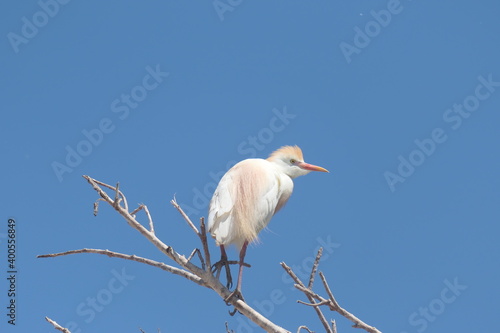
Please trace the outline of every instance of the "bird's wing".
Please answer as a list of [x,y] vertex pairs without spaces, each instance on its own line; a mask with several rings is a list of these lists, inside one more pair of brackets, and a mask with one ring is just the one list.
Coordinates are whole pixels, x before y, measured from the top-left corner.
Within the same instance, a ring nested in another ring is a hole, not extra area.
[[230,190],[233,179],[231,168],[223,177],[220,181],[209,205],[208,224],[208,229],[211,234],[217,241],[217,245],[226,244],[231,230],[231,212],[234,205],[234,195],[232,195]]
[[[210,232],[219,245],[234,244],[240,246],[246,241],[252,241],[256,239],[259,232],[268,224],[278,205],[282,203],[284,190],[288,189],[291,194],[290,186],[292,182],[284,184],[273,166],[268,161],[257,159],[248,159],[237,164],[224,175],[219,184],[210,203],[208,224]],[[289,197],[289,193],[285,200]]]

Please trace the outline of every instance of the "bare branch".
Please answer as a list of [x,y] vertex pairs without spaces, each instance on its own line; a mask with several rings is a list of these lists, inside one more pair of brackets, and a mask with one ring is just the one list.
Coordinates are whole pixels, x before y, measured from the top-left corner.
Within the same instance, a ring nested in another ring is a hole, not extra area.
[[55,329],[65,333],[71,333],[68,329],[61,326],[56,322],[48,317],[45,317],[46,321],[47,321],[54,326]]
[[202,243],[205,256],[206,265],[206,269],[207,271],[211,271],[211,261],[207,238],[206,233],[206,229],[203,216],[200,219],[200,226],[201,232],[199,235]]
[[321,271],[319,274],[321,278],[325,289],[328,295],[330,300],[333,305],[335,311],[338,311],[336,310],[341,308],[340,307],[335,298],[329,286],[323,273]]
[[314,333],[314,332],[310,330],[307,326],[303,325],[299,327],[298,328],[297,333],[301,333],[299,332],[303,329],[310,333]]
[[188,257],[187,260],[187,261],[191,261],[191,260],[197,252],[198,253],[199,253],[199,249],[195,248]]
[[[285,270],[292,278],[296,283],[295,287],[298,288],[298,285],[299,286],[305,290],[308,290],[303,283],[292,270],[292,269],[283,262],[281,262],[281,265]],[[320,308],[315,306],[314,309],[327,333],[332,333],[329,325],[328,322],[322,312]],[[306,295],[310,302],[312,304],[316,303],[315,299],[311,295],[306,293]]]
[[154,228],[154,224],[150,213],[149,210],[146,205],[142,204],[140,204],[136,209],[131,212],[130,213],[131,216],[135,218],[137,213],[143,209],[148,219],[148,222],[150,230],[148,230],[152,233],[155,233]]
[[205,282],[197,276],[187,271],[159,262],[149,259],[133,255],[129,255],[111,251],[107,250],[97,249],[91,249],[83,248],[85,249],[67,251],[63,252],[50,254],[38,255],[37,258],[48,258],[81,253],[92,253],[99,254],[122,259],[134,261],[157,267],[170,273],[178,275],[190,280],[202,286],[209,287],[203,283]]
[[[128,210],[128,206],[127,201],[125,197],[122,192],[117,189],[117,188],[99,181],[94,179],[92,179],[94,183],[100,185],[109,189],[111,189],[119,194],[124,203],[124,207],[127,211]],[[88,180],[89,176],[83,176],[84,178]]]
[[93,211],[94,216],[97,216],[98,212],[99,205],[99,201],[105,201],[102,198],[98,198],[94,203],[94,213]]
[[151,233],[155,233],[154,228],[154,224],[150,213],[149,210],[146,205],[142,205],[148,219],[150,230]]
[[171,203],[178,211],[191,228],[199,237],[203,247],[205,258],[206,266],[202,268],[207,271],[211,271],[211,264],[210,253],[208,249],[208,244],[206,234],[206,229],[204,221],[204,217],[200,218],[200,225],[201,233],[197,228],[180,206],[174,198]]
[[[296,283],[294,286],[299,290],[303,292],[309,300],[310,304],[299,300],[298,302],[305,305],[312,306],[318,312],[320,305],[326,305],[333,311],[337,312],[341,315],[354,323],[353,328],[360,328],[370,333],[381,333],[379,330],[365,323],[358,318],[341,307],[335,299],[323,273],[319,272],[322,281],[329,298],[327,300],[313,291],[309,288],[306,288],[302,282],[289,267],[285,263],[281,263],[286,272],[293,278]],[[336,332],[336,325],[333,320],[331,329],[327,323],[327,332]],[[324,317],[320,311],[321,314],[320,319],[324,325]],[[314,300],[320,301],[318,303]]]
[[368,332],[373,333],[382,333],[378,329],[365,323],[354,315],[349,312],[341,307],[334,298],[330,288],[323,273],[321,271],[319,274],[321,278],[325,288],[330,298],[329,300],[331,304],[329,306],[337,312],[354,323],[353,327],[363,329]]
[[171,203],[179,212],[191,228],[197,235],[199,235],[199,231],[198,230],[189,217],[182,209],[177,203],[175,197],[174,198],[174,199],[170,201]]
[[[311,290],[307,288],[302,285],[295,284],[294,287],[306,294],[306,296],[313,298],[311,299],[316,299],[321,302],[325,299],[317,294]],[[328,303],[329,305],[329,302]]]
[[322,301],[318,303],[309,303],[299,300],[296,302],[307,306],[318,306],[327,305],[329,304],[328,300]]
[[[141,210],[142,210],[142,205],[139,205],[138,207],[131,212],[130,211],[130,215],[134,217],[135,218],[137,213]],[[104,199],[99,199],[102,200]]]
[[115,194],[114,205],[119,206],[120,199],[119,195],[120,191],[119,190],[119,182],[117,182],[115,189]]
[[333,320],[331,321],[332,327],[332,331],[333,333],[337,333],[336,323],[335,320]]
[[322,255],[323,249],[324,248],[320,247],[317,254],[311,271],[308,286],[308,288],[311,289],[313,285],[315,276],[319,263],[320,259]]

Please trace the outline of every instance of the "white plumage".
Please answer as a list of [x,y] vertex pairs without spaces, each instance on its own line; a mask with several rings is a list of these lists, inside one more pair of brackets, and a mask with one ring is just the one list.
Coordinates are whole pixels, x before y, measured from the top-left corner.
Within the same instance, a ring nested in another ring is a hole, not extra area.
[[240,293],[242,269],[247,245],[251,242],[256,241],[260,231],[267,226],[274,214],[286,203],[293,191],[293,183],[292,179],[313,171],[329,172],[324,168],[304,163],[301,149],[296,146],[285,146],[273,152],[267,159],[246,159],[233,166],[221,179],[210,203],[208,218],[208,230],[221,248],[222,257],[221,264],[228,260],[223,246],[234,244],[240,252],[240,267],[236,291]]
[[255,241],[259,232],[266,227],[272,217],[284,204],[290,196],[293,190],[293,182],[290,177],[281,172],[276,164],[263,159],[248,159],[238,163],[223,176],[213,196],[210,206],[208,218],[209,224],[209,230],[216,241],[217,245],[224,245],[235,244],[239,251],[246,241]]

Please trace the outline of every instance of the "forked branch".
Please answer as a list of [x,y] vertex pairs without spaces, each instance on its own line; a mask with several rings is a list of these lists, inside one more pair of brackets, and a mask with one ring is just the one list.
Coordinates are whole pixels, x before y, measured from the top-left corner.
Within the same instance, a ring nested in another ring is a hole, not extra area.
[[308,286],[306,287],[300,279],[286,263],[282,262],[281,265],[292,278],[295,282],[294,286],[305,294],[309,301],[310,302],[296,301],[299,303],[304,305],[313,307],[318,315],[319,318],[327,332],[336,333],[336,325],[335,320],[331,322],[332,326],[330,327],[325,318],[320,308],[322,306],[327,306],[330,310],[338,313],[349,320],[354,323],[353,327],[362,329],[370,333],[381,333],[378,329],[365,323],[361,320],[340,306],[336,300],[329,286],[323,273],[319,271],[319,274],[328,297],[329,298],[324,298],[312,290],[312,286],[314,279],[314,273],[316,272],[322,252],[322,248],[320,248],[316,257],[310,277]]

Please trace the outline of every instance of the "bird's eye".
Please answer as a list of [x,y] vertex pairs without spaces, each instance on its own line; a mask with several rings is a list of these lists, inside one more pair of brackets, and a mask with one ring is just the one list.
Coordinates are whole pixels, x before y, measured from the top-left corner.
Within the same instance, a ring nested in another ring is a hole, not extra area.
[[290,159],[290,163],[293,164],[297,163],[296,162],[296,160],[294,159]]

